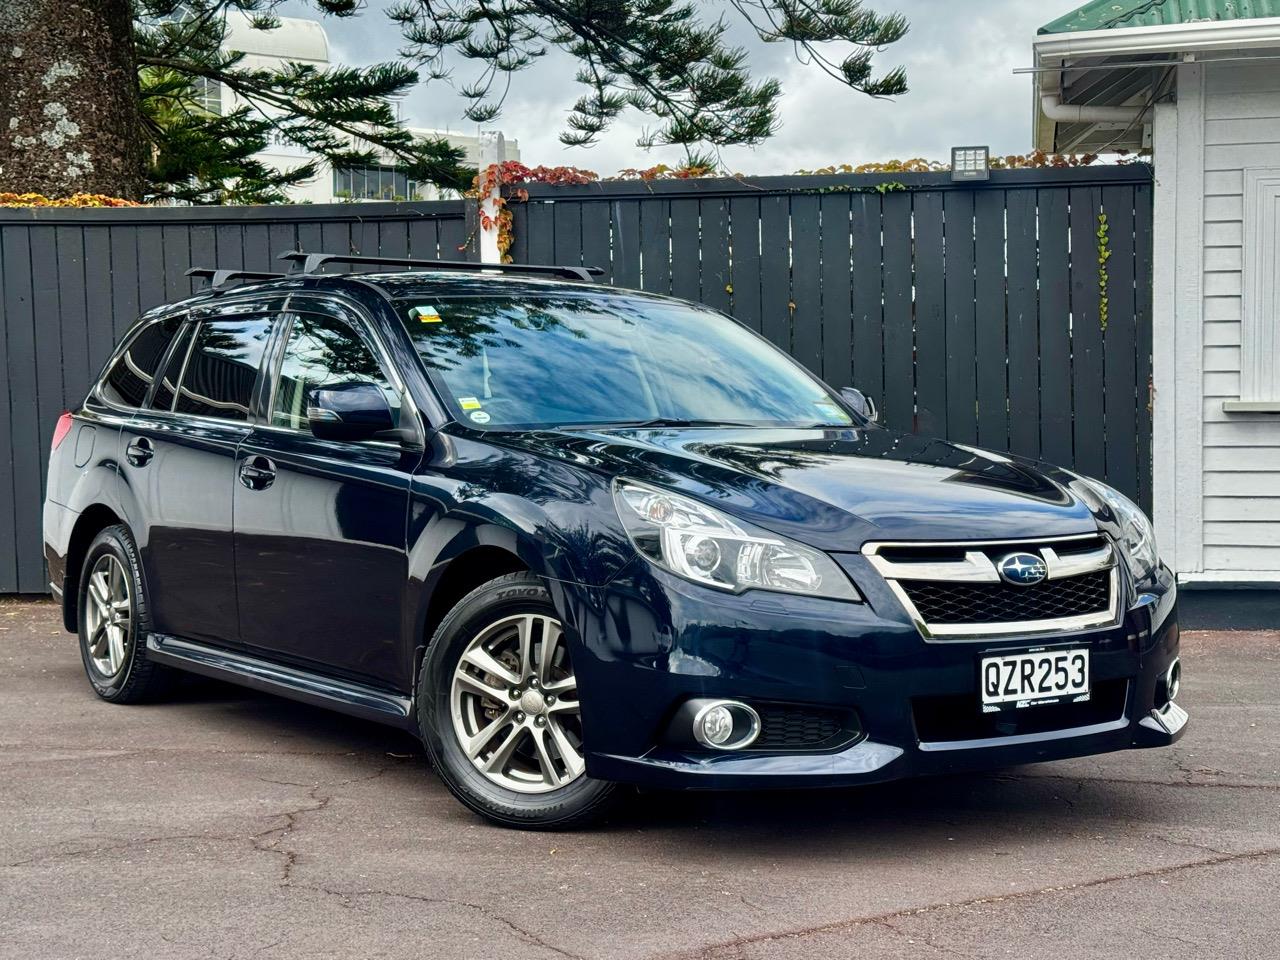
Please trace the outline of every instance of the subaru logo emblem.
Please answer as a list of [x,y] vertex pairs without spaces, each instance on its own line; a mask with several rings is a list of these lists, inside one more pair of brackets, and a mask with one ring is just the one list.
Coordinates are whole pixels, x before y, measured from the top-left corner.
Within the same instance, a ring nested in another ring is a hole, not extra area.
[[1010,583],[1023,586],[1036,585],[1047,578],[1047,568],[1041,557],[1028,553],[1014,553],[1001,558],[996,565],[1001,578]]

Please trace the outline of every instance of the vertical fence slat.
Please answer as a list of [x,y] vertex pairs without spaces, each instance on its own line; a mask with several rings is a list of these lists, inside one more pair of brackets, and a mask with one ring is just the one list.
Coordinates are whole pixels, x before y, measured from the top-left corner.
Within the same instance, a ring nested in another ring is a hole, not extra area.
[[820,374],[825,381],[838,389],[852,384],[852,277],[850,207],[849,193],[826,193],[820,199],[821,228],[821,262],[820,283],[822,295],[822,359]]
[[913,199],[915,297],[916,411],[915,428],[917,432],[934,436],[945,436],[947,432],[946,387],[946,340],[943,205],[943,195],[937,192],[918,192]]
[[1069,464],[1073,462],[1073,449],[1071,377],[1069,239],[1068,198],[1065,191],[1058,189],[1037,190],[1039,218],[1039,323],[1040,376],[1039,418],[1041,457],[1054,463]]
[[702,261],[701,301],[710,307],[726,312],[730,311],[731,301],[728,289],[730,282],[730,265],[729,200],[721,198],[700,201],[699,210],[702,233],[701,257]]
[[975,354],[976,348],[974,256],[974,194],[954,192],[944,195],[945,241],[945,277],[947,332],[947,414],[949,439],[973,444],[977,441],[977,392]]
[[1071,253],[1071,325],[1074,464],[1081,472],[1104,479],[1106,472],[1103,390],[1104,351],[1099,310],[1098,216],[1101,206],[1100,189],[1095,187],[1073,187],[1069,190]]
[[639,289],[641,282],[640,224],[640,207],[638,201],[617,201],[612,204],[613,268],[613,282],[619,286],[632,289]]
[[[420,219],[410,221],[408,227],[409,256],[421,259],[439,259],[439,241],[437,220],[432,219]],[[300,236],[302,231],[300,226],[299,230]]]
[[791,282],[792,355],[811,371],[821,374],[823,337],[822,316],[822,296],[819,273],[821,254],[821,232],[819,212],[819,197],[815,195],[802,195],[791,198],[792,252]]
[[699,221],[699,204],[695,198],[671,200],[670,211],[671,249],[671,291],[674,296],[696,301],[700,298],[701,292],[699,249],[701,244]]
[[55,320],[62,328],[62,390],[58,405],[63,410],[72,408],[82,399],[87,391],[90,376],[88,323],[86,293],[83,228],[76,226],[55,227],[59,302],[59,311]]
[[37,381],[37,352],[43,339],[34,308],[34,265],[32,243],[35,230],[22,226],[3,228],[3,262],[6,270],[5,281],[0,292],[5,302],[7,351],[13,358],[8,366],[12,427],[14,523],[16,582],[11,588],[24,593],[44,592],[43,568],[38,559],[41,530],[41,478],[39,462],[43,459],[39,425],[40,415]]
[[1109,276],[1107,288],[1108,318],[1104,333],[1105,445],[1107,481],[1132,498],[1138,499],[1137,398],[1135,357],[1136,339],[1136,308],[1134,284],[1134,230],[1133,187],[1118,185],[1105,187],[1102,191],[1103,212],[1107,215],[1109,258],[1105,266]]
[[[24,356],[15,352],[16,333],[20,324],[17,313],[11,310],[19,284],[6,281],[0,288],[0,341],[6,348],[0,356],[0,376],[5,381],[0,390],[0,594],[18,590],[18,554],[21,547],[15,528],[15,513],[19,501],[16,494],[14,467],[19,460],[15,437],[23,403],[21,395],[11,402],[14,379],[27,365]],[[16,281],[19,269],[25,272],[27,265],[18,266],[16,261],[10,266],[16,234],[12,230],[0,229],[0,276],[6,276],[6,268],[11,271],[7,276]],[[13,337],[10,333],[11,321],[15,332]]]
[[138,276],[138,232],[134,227],[113,225],[110,229],[111,256],[110,263],[110,272],[112,287],[112,315],[113,325],[112,338],[113,344],[118,341],[126,328],[136,319],[140,312],[140,288]]
[[1150,514],[1152,510],[1152,426],[1151,395],[1152,355],[1152,316],[1153,302],[1152,279],[1153,240],[1152,231],[1152,187],[1148,182],[1134,187],[1135,229],[1135,313],[1136,331],[1135,355],[1136,409],[1137,413],[1136,436],[1138,463],[1139,505]]
[[105,226],[88,226],[84,232],[85,263],[88,364],[90,378],[96,377],[114,346],[113,324],[107,315],[113,306],[113,279],[111,267],[111,245],[110,228]]
[[440,220],[437,224],[439,234],[440,258],[447,260],[478,260],[478,245],[473,242],[468,245],[468,227],[465,218],[450,218]]
[[583,205],[581,226],[582,248],[579,261],[572,261],[587,266],[603,268],[604,273],[600,278],[601,282],[612,283],[614,277],[611,251],[610,228],[610,205],[603,200]]
[[1039,417],[1039,359],[1037,295],[1037,217],[1035,190],[1009,190],[1006,195],[1008,278],[1007,328],[1009,396],[1009,449],[1015,453],[1034,458],[1040,454]]
[[732,313],[735,318],[757,332],[762,331],[760,227],[760,200],[754,197],[734,197],[729,202],[731,241],[732,245],[730,271]]
[[554,264],[573,265],[580,265],[582,261],[583,231],[583,203],[556,203],[553,208],[554,237],[553,260]]
[[912,250],[911,195],[905,192],[892,192],[883,197],[883,243],[884,403],[882,409],[885,425],[908,432],[913,429],[915,417],[914,326],[912,295]]
[[[54,422],[62,410],[63,384],[61,355],[63,332],[60,320],[59,277],[55,228],[50,225],[31,228],[30,245],[30,260],[33,279],[31,290],[31,310],[34,332],[35,377],[34,394],[36,400],[33,436],[35,442],[15,468],[31,474],[36,491],[43,491],[47,468],[46,452],[50,446]],[[22,592],[35,592],[44,590],[43,568],[38,553],[24,552],[19,558],[20,578],[26,585]],[[33,499],[22,513],[30,514],[26,522],[37,532],[41,528],[41,512],[39,500]]]
[[528,263],[537,264],[551,264],[554,260],[554,205],[536,202],[527,204]]
[[642,288],[646,291],[669,295],[671,288],[671,276],[669,223],[670,209],[669,201],[659,199],[642,204],[640,210],[642,265]]
[[862,193],[851,197],[852,225],[853,384],[880,405],[884,405],[884,363],[882,287],[883,280],[881,234],[881,199],[879,195]]
[[761,290],[762,334],[782,350],[790,352],[791,303],[790,296],[790,240],[789,199],[786,195],[761,198],[761,257],[760,280]]
[[975,195],[975,323],[977,352],[978,444],[1000,452],[1009,448],[1007,401],[1007,360],[1005,282],[1004,190],[984,190]]

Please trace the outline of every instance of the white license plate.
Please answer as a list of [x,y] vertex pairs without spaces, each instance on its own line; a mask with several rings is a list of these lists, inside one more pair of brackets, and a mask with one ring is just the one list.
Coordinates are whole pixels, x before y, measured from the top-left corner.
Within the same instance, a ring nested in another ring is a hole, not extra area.
[[1084,701],[1089,698],[1090,684],[1088,648],[1050,650],[984,658],[980,662],[980,681],[983,712],[1051,703]]

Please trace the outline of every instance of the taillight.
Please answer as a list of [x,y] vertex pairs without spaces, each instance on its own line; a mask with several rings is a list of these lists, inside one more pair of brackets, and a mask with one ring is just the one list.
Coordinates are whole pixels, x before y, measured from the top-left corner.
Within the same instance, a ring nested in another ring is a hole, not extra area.
[[70,431],[73,424],[73,414],[70,412],[64,412],[59,418],[55,427],[52,438],[52,450],[57,450],[60,445]]

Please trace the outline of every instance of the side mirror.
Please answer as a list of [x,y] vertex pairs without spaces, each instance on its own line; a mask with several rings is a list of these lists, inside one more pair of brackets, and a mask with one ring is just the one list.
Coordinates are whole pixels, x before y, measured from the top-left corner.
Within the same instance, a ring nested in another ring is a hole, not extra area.
[[872,399],[853,387],[846,387],[839,390],[840,396],[853,410],[872,422],[879,423],[879,413]]
[[309,390],[307,402],[307,414],[312,434],[320,439],[347,441],[368,440],[385,431],[395,430],[395,425],[390,405],[382,390],[374,384],[365,382],[351,382]]

